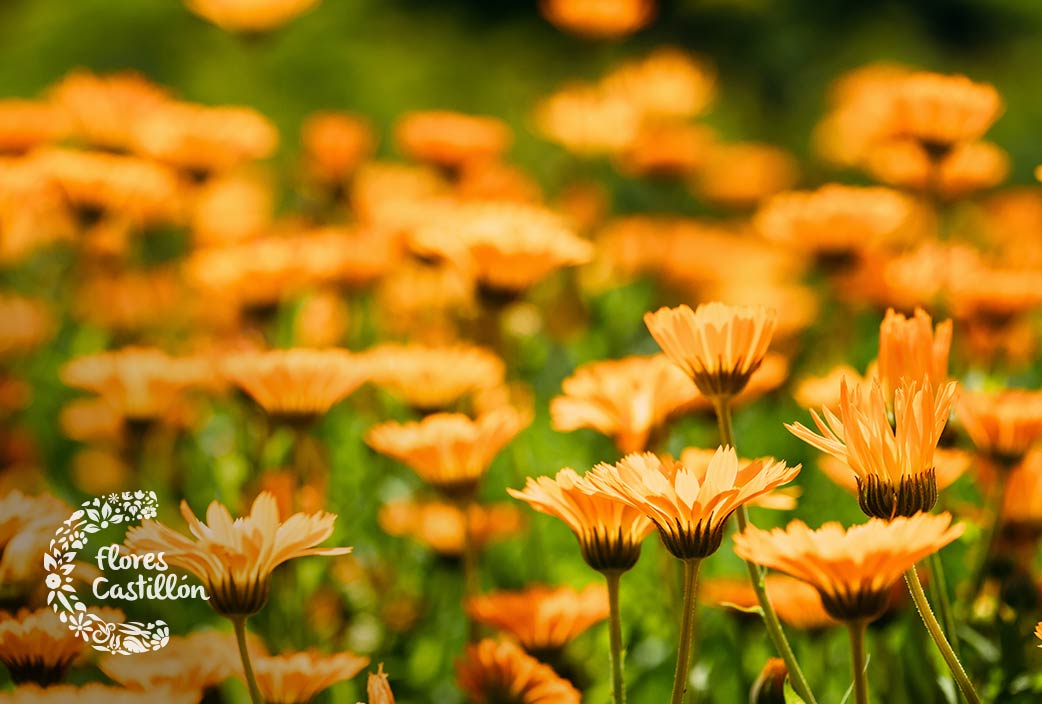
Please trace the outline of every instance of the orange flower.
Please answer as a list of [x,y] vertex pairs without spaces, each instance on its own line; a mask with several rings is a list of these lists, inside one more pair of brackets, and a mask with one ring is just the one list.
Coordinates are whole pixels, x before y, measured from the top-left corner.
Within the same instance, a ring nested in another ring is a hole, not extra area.
[[769,532],[752,527],[734,536],[735,552],[742,558],[783,572],[806,582],[818,590],[823,606],[832,617],[841,621],[875,620],[886,608],[891,587],[918,561],[939,550],[963,534],[963,525],[952,526],[950,513],[935,515],[920,513],[910,517],[897,517],[890,521],[874,518],[864,524],[845,529],[837,522],[826,523],[819,530],[812,530],[801,521],[793,521],[784,529],[777,528]]
[[505,123],[496,118],[470,115],[451,111],[420,111],[406,114],[398,122],[395,128],[396,139],[400,150],[410,158],[446,168],[458,168],[469,162],[493,160],[501,156],[509,147],[512,140],[511,130]]
[[502,360],[495,354],[482,348],[459,344],[438,346],[384,344],[370,349],[363,354],[371,370],[371,381],[402,399],[415,408],[428,411],[449,406],[468,394],[493,387],[504,382],[505,368]]
[[749,700],[750,704],[769,704],[784,701],[786,681],[789,673],[784,659],[772,657],[768,659],[753,685],[750,691]]
[[[761,495],[749,501],[748,505],[775,510],[792,510],[796,508],[798,498],[802,493],[800,487],[794,486],[787,486]],[[716,454],[716,449],[693,447],[688,447],[681,451],[679,462],[690,469],[698,476],[705,477],[709,466]],[[752,461],[739,457],[739,465],[748,465]]]
[[369,673],[367,685],[368,704],[395,704],[394,697],[388,681],[388,677],[383,671],[383,664],[381,663],[377,673]]
[[351,182],[350,202],[361,222],[393,226],[401,223],[403,217],[407,220],[414,217],[417,209],[423,211],[423,205],[445,196],[450,188],[448,182],[433,168],[423,166],[384,162],[369,162],[360,166]]
[[0,100],[0,152],[22,153],[40,145],[59,141],[69,132],[69,122],[65,113],[54,106],[47,103],[16,99]]
[[326,655],[311,651],[256,658],[254,666],[257,682],[266,704],[309,704],[317,694],[337,683],[352,678],[369,664],[370,658],[348,652]]
[[209,505],[205,524],[197,519],[185,501],[181,505],[181,512],[196,540],[192,540],[152,519],[128,531],[125,544],[133,553],[164,552],[168,564],[189,570],[203,581],[211,598],[211,606],[219,613],[234,619],[256,614],[267,602],[272,572],[277,566],[291,559],[315,555],[342,555],[350,552],[352,548],[314,548],[332,534],[336,515],[328,513],[296,514],[281,522],[274,495],[263,491],[254,501],[249,516],[233,520],[227,508],[215,501]]
[[673,555],[681,559],[702,559],[719,549],[727,521],[735,510],[782,484],[789,482],[799,473],[800,466],[786,467],[784,462],[760,459],[740,468],[734,448],[720,447],[704,471],[687,467],[679,462],[666,463],[651,453],[628,455],[615,465],[599,464],[586,477],[592,495],[622,502],[644,513],[657,527],[664,544]]
[[847,464],[857,475],[860,506],[867,515],[882,518],[913,515],[920,511],[928,511],[936,504],[937,488],[934,452],[951,410],[957,385],[953,382],[941,383],[935,394],[932,382],[928,376],[923,382],[904,380],[894,394],[893,407],[895,422],[891,424],[882,385],[875,379],[867,391],[856,387],[848,388],[846,381],[841,382],[841,394],[838,414],[824,407],[821,416],[812,411],[812,417],[821,435],[815,433],[799,423],[785,425],[787,429],[805,442]]
[[421,421],[402,424],[392,421],[371,428],[366,437],[367,443],[375,450],[409,466],[424,480],[450,497],[465,500],[472,498],[482,477],[497,454],[508,443],[530,422],[531,418],[509,407],[504,407],[488,413],[475,420],[461,414],[440,413],[429,415]]
[[[782,623],[797,629],[813,631],[832,627],[838,624],[824,609],[817,591],[805,582],[784,575],[770,574],[765,577],[765,586],[769,599]],[[742,610],[753,609],[758,606],[757,596],[748,579],[715,578],[705,581],[699,592],[700,600],[704,603],[726,608],[736,608]]]
[[464,658],[457,662],[457,681],[471,704],[579,704],[581,696],[571,683],[557,675],[549,666],[541,663],[510,642],[486,639],[467,647]]
[[924,191],[932,191],[948,199],[962,198],[974,192],[999,185],[1009,173],[1009,156],[998,146],[988,142],[963,142],[954,146],[935,163],[927,149],[914,140],[894,139],[879,143],[866,158],[865,169],[875,178],[890,185]]
[[[122,271],[118,273],[107,271],[84,278],[78,287],[72,302],[74,316],[79,320],[111,331],[132,332],[151,331],[161,327],[167,329],[191,318],[192,309],[200,306],[179,279],[177,272],[163,267],[144,271]],[[211,300],[207,305],[216,308]]]
[[212,177],[202,184],[195,193],[191,208],[190,221],[194,243],[206,246],[220,246],[248,240],[263,234],[271,224],[274,196],[272,186],[265,178],[241,173],[230,173]]
[[640,129],[642,117],[637,107],[620,94],[610,92],[598,85],[572,84],[559,90],[542,100],[536,107],[534,117],[536,129],[543,138],[558,144],[578,156],[589,157],[620,153],[634,141]]
[[0,294],[0,357],[8,357],[20,355],[31,351],[50,339],[54,332],[55,324],[50,309],[41,301],[8,295]]
[[1042,450],[1034,449],[1029,451],[1022,461],[1003,478],[993,477],[1004,484],[1002,491],[1004,499],[1001,511],[1001,529],[1010,538],[1027,538],[1033,549],[1037,539],[1042,536]]
[[608,594],[605,585],[590,585],[581,591],[565,587],[552,588],[538,585],[519,591],[499,591],[468,598],[466,605],[467,614],[477,622],[510,635],[528,652],[535,654],[557,651],[594,625],[609,618]]
[[352,114],[336,112],[316,112],[307,117],[301,129],[301,138],[306,170],[318,181],[334,184],[340,182],[357,169],[374,152],[376,139],[368,119]]
[[298,348],[287,350],[270,350],[262,352],[247,352],[226,356],[221,366],[222,372],[228,380],[250,395],[269,415],[287,419],[309,419],[325,414],[334,405],[348,396],[368,379],[368,367],[356,356],[342,349],[314,350]]
[[156,85],[140,74],[130,71],[101,75],[82,69],[76,69],[68,74],[49,91],[49,98],[70,117],[72,131],[78,139],[91,145],[107,149],[124,150],[131,147],[133,126],[154,110],[160,107],[170,99],[166,89]]
[[72,509],[64,502],[50,495],[28,496],[16,489],[5,494],[0,500],[0,582],[6,585],[28,581],[43,573],[41,556],[45,553],[57,527],[72,513]]
[[[206,690],[216,686],[232,676],[241,675],[242,669],[235,638],[230,634],[209,630],[202,630],[183,637],[173,636],[161,650],[137,654],[132,658],[110,654],[100,657],[99,667],[110,678],[128,688],[143,691],[152,691],[158,687],[168,687],[176,691],[199,689]],[[247,637],[249,650],[254,656],[263,655],[266,651],[260,639],[251,634]]]
[[59,415],[59,425],[66,436],[79,442],[117,442],[122,438],[123,418],[106,399],[99,397],[74,399],[66,403],[62,408]]
[[652,336],[672,362],[682,369],[693,380],[700,391],[711,399],[730,397],[742,391],[755,371],[760,367],[769,346],[775,323],[775,314],[764,307],[735,307],[715,302],[700,305],[694,311],[686,305],[673,308],[661,308],[653,313],[645,313],[644,320]]
[[888,399],[893,396],[904,380],[922,382],[928,379],[936,385],[946,383],[948,376],[948,363],[952,334],[952,322],[948,320],[938,324],[935,330],[930,315],[918,307],[910,319],[889,308],[880,328],[878,375],[882,382]]
[[311,295],[302,302],[294,319],[294,339],[299,346],[310,348],[334,347],[342,342],[348,331],[349,314],[346,302],[335,290],[324,290]]
[[[0,659],[16,685],[32,681],[44,687],[62,681],[66,670],[77,656],[87,649],[92,627],[88,620],[85,631],[75,632],[70,628],[72,619],[69,624],[62,622],[49,606],[35,611],[21,610],[16,615],[0,612]],[[108,622],[122,622],[124,616],[122,612],[110,608],[98,609],[91,608],[90,612]]]
[[552,399],[550,409],[554,429],[562,431],[590,428],[612,437],[623,454],[651,449],[652,437],[663,430],[668,419],[689,406],[698,395],[698,391],[689,379],[662,354],[648,357],[629,357],[624,359],[599,361],[581,366],[562,383],[563,395]]
[[405,336],[418,342],[443,345],[458,339],[456,318],[458,313],[466,316],[475,308],[472,278],[451,264],[429,264],[406,261],[382,279],[377,290],[377,299],[385,332]]
[[17,159],[0,159],[0,262],[7,264],[18,262],[40,248],[59,242],[73,240],[76,233],[72,215],[68,210],[64,195],[59,185],[30,158]]
[[520,168],[500,161],[471,161],[462,166],[455,183],[455,193],[461,200],[484,201],[509,201],[523,203],[538,203],[542,201],[542,191],[537,181]]
[[[1042,620],[1036,626],[1034,633],[1035,636],[1041,640],[1042,640]],[[1042,645],[1038,646],[1042,648]]]
[[319,0],[185,0],[185,4],[190,11],[226,30],[247,33],[260,33],[273,30],[285,24],[316,5]]
[[87,447],[78,451],[73,455],[70,470],[70,476],[75,487],[85,495],[98,496],[128,489],[131,472],[128,466],[114,449]]
[[706,160],[715,138],[714,130],[701,125],[665,123],[643,125],[632,141],[618,157],[619,170],[628,175],[672,178],[679,178],[696,172]]
[[[973,459],[972,454],[962,450],[937,447],[934,451],[933,464],[936,477],[937,490],[941,492],[956,482],[971,466]],[[818,466],[833,482],[856,497],[859,493],[858,475],[843,461],[830,455],[824,455],[819,458]]]
[[[461,556],[464,546],[464,513],[456,504],[433,501],[417,502],[409,500],[398,500],[381,507],[378,517],[381,528],[390,535],[412,537],[441,554],[451,556]],[[466,514],[466,522],[471,534],[472,544],[479,550],[492,542],[504,539],[520,532],[523,524],[521,515],[513,505],[504,503],[488,504],[470,504]]]
[[771,198],[758,209],[754,224],[761,234],[768,239],[802,251],[809,251],[828,259],[856,254],[867,248],[893,243],[907,229],[913,210],[913,201],[899,193],[882,187],[862,187],[828,184],[814,191],[798,191],[779,194]]
[[763,199],[792,187],[797,180],[798,172],[795,160],[789,153],[775,146],[751,142],[717,145],[711,152],[704,167],[695,178],[693,185],[695,192],[711,202],[733,208],[752,208]]
[[[841,364],[831,368],[824,376],[810,377],[805,377],[799,381],[794,392],[794,398],[801,407],[808,409],[816,407],[828,408],[834,412],[839,408],[841,383],[846,379],[851,386],[859,387],[867,383],[867,379],[858,373],[856,369],[845,364]],[[875,376],[871,371],[865,376],[869,378]]]
[[638,560],[642,541],[653,529],[652,523],[637,509],[615,499],[594,493],[595,488],[587,478],[581,477],[570,467],[559,471],[555,477],[528,477],[524,490],[506,489],[510,495],[529,504],[535,510],[559,518],[567,524],[578,540],[583,558],[591,568],[601,572],[621,572],[632,568]]
[[43,688],[33,685],[19,687],[9,694],[5,693],[4,698],[12,704],[66,704],[73,701],[79,704],[154,704],[159,701],[165,704],[197,704],[202,696],[197,689],[179,690],[162,687],[146,692],[132,691],[93,682],[81,686],[61,685]]
[[957,409],[958,420],[978,450],[1000,460],[1010,463],[1020,460],[1042,437],[1042,392],[1019,389],[1011,389],[995,393],[969,392],[961,394]]
[[618,96],[632,105],[644,120],[677,119],[690,118],[704,111],[713,99],[715,92],[715,75],[711,68],[677,48],[665,47],[656,50],[642,59],[625,64],[603,78],[600,84],[607,93]]
[[656,12],[656,0],[540,0],[540,11],[545,19],[563,31],[594,38],[616,38],[636,32],[646,26],[654,19]]
[[893,131],[896,135],[916,139],[926,147],[937,150],[946,150],[956,143],[979,139],[991,126],[1003,110],[1001,97],[993,86],[974,82],[962,75],[948,75],[926,72],[916,72],[897,81],[894,99]]

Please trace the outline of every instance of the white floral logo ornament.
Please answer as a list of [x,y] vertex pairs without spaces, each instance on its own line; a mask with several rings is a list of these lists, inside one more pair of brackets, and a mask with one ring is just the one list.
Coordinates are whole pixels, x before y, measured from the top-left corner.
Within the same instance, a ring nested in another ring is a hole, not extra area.
[[90,612],[78,597],[72,583],[72,574],[77,553],[87,545],[89,535],[111,526],[156,517],[158,502],[155,492],[138,490],[131,492],[113,493],[105,497],[88,500],[64,522],[50,542],[49,551],[44,557],[45,583],[48,590],[47,603],[72,631],[97,650],[118,654],[132,654],[157,650],[166,645],[169,639],[169,627],[164,621],[111,623]]

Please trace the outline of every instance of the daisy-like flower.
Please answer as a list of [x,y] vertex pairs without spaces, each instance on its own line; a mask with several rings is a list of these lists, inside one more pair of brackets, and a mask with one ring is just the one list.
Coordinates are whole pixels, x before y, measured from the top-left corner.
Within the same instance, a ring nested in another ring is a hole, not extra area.
[[670,46],[656,50],[642,59],[625,64],[603,78],[600,84],[609,94],[617,95],[631,104],[645,121],[664,120],[680,120],[693,117],[705,110],[714,97],[716,84],[714,71],[708,66],[679,49]]
[[942,385],[948,378],[948,364],[952,335],[952,321],[948,320],[933,326],[931,316],[918,307],[911,318],[889,309],[880,327],[879,357],[877,371],[889,399],[901,387],[902,379],[921,382],[928,378],[936,385]]
[[[1042,620],[1035,626],[1034,634],[1038,639],[1042,640]],[[1039,647],[1042,647],[1040,644]],[[1042,180],[1042,178],[1039,179]]]
[[969,392],[961,394],[957,407],[958,421],[979,451],[1000,461],[1000,465],[1010,466],[1020,460],[1042,437],[1042,392],[1020,389],[1011,389],[995,393]]
[[220,366],[225,377],[255,400],[270,416],[292,421],[313,419],[326,413],[331,407],[351,394],[368,379],[368,367],[362,360],[343,349],[331,349],[315,350],[300,348],[296,349],[241,353],[226,357]]
[[744,389],[750,377],[762,364],[774,330],[775,314],[764,307],[736,307],[714,302],[700,305],[694,310],[685,305],[674,308],[661,308],[655,312],[645,313],[644,320],[652,336],[672,362],[687,374],[704,395],[715,400],[734,396]]
[[[99,660],[99,667],[109,677],[127,688],[149,692],[158,687],[168,687],[177,691],[196,689],[206,690],[215,687],[229,678],[241,674],[242,669],[234,636],[209,629],[195,632],[185,637],[172,636],[164,647],[159,650],[136,654],[133,658],[112,654],[103,655]],[[249,636],[249,648],[251,653],[262,655],[267,652],[260,638]]]
[[21,153],[40,145],[56,142],[63,138],[69,131],[70,126],[68,116],[60,109],[50,103],[16,99],[0,100],[0,152],[9,153]]
[[[765,590],[781,622],[796,629],[814,631],[838,625],[837,621],[826,612],[816,590],[804,582],[788,576],[772,574],[765,577]],[[699,591],[699,599],[704,603],[728,609],[750,610],[758,607],[758,598],[748,579],[717,578],[706,580]]]
[[319,0],[185,0],[186,6],[190,11],[225,30],[249,33],[261,33],[276,29],[318,4]]
[[656,12],[656,0],[540,0],[540,11],[547,21],[564,31],[583,36],[598,38],[618,38],[640,30],[654,19]]
[[427,482],[451,498],[467,501],[474,496],[480,481],[494,458],[531,420],[530,416],[521,413],[510,407],[504,407],[485,414],[475,420],[461,414],[440,413],[429,415],[421,421],[404,423],[388,422],[371,428],[366,437],[367,443],[377,452],[391,457],[408,466]]
[[377,673],[369,673],[367,684],[367,688],[368,704],[395,704],[394,696],[388,681],[388,676],[383,670],[383,665],[381,662]]
[[400,500],[389,503],[381,508],[378,517],[381,528],[390,535],[411,537],[443,555],[459,557],[463,553],[465,544],[465,528],[470,530],[470,543],[479,551],[492,542],[501,540],[519,533],[523,526],[522,517],[514,505],[505,503],[481,504],[471,504],[465,513],[456,504],[437,501],[416,502],[409,500]]
[[467,647],[464,657],[456,663],[457,681],[471,704],[579,704],[581,700],[580,692],[569,682],[556,674],[550,666],[541,663],[510,642],[486,639]]
[[[799,486],[789,486],[776,489],[766,494],[761,495],[750,501],[748,505],[775,510],[792,510],[796,508],[798,497],[802,494]],[[709,466],[716,454],[716,449],[693,447],[688,447],[682,450],[679,459],[681,464],[695,472],[697,476],[705,476]],[[744,466],[750,464],[751,460],[739,458],[739,464]]]
[[915,563],[949,544],[963,533],[963,525],[952,526],[950,513],[935,515],[920,513],[910,517],[898,517],[892,520],[873,518],[864,524],[845,529],[839,523],[831,522],[814,531],[801,521],[793,521],[785,528],[766,531],[751,527],[734,537],[735,551],[742,558],[788,574],[809,584],[818,590],[823,606],[833,618],[845,622],[873,620],[882,614],[887,604],[890,590]]
[[159,701],[165,704],[198,704],[201,695],[198,688],[174,689],[167,687],[158,687],[147,692],[129,690],[93,682],[81,686],[69,685],[61,685],[42,688],[36,685],[21,686],[10,692],[6,692],[0,695],[0,701],[11,704],[66,704],[71,701],[80,704],[154,704]]
[[608,590],[602,585],[592,585],[580,591],[565,587],[552,588],[539,585],[515,592],[500,591],[472,597],[466,603],[466,611],[474,620],[511,636],[527,651],[535,655],[558,651],[583,632],[609,617]]
[[962,75],[949,75],[927,72],[915,72],[896,81],[893,98],[891,131],[896,135],[915,139],[932,152],[943,154],[955,144],[980,138],[1000,116],[1003,108],[1002,100],[996,89],[989,84],[977,83]]
[[[61,621],[49,606],[36,611],[21,610],[16,614],[0,612],[0,660],[7,669],[15,685],[30,682],[45,686],[51,685],[61,681],[68,667],[88,646],[90,634],[81,629],[77,632]],[[108,622],[122,622],[124,615],[118,610],[106,608],[98,609],[92,608],[90,612]]]
[[512,140],[511,130],[505,123],[496,118],[446,111],[422,111],[405,114],[395,126],[395,135],[400,150],[407,156],[413,159],[446,168],[456,169],[469,162],[498,159],[509,147]]
[[169,564],[186,569],[202,580],[211,599],[210,604],[218,613],[233,619],[240,619],[256,613],[263,607],[268,597],[272,572],[278,565],[295,558],[316,555],[342,555],[351,552],[350,547],[327,548],[314,547],[331,536],[336,515],[330,513],[296,514],[280,522],[276,500],[272,494],[263,491],[255,500],[248,516],[234,520],[226,507],[215,501],[208,507],[206,524],[197,519],[186,502],[182,502],[181,511],[194,540],[154,520],[148,520],[128,531],[125,543],[129,550],[136,553],[163,552]]
[[641,545],[644,539],[653,529],[653,525],[641,511],[615,499],[595,494],[593,485],[569,467],[558,472],[555,477],[529,477],[524,490],[506,489],[510,495],[529,504],[533,509],[563,520],[578,539],[583,558],[593,569],[604,573],[626,571],[633,567],[639,558]]
[[26,298],[4,295],[0,295],[0,358],[23,354],[36,348],[48,340],[52,335],[55,327],[52,314],[47,306],[42,302]]
[[301,130],[301,139],[306,169],[311,176],[322,183],[339,184],[371,155],[375,147],[376,139],[372,127],[365,118],[353,114],[334,112],[319,112],[307,116]]
[[767,459],[758,459],[740,468],[734,448],[720,447],[705,469],[688,467],[679,462],[665,462],[652,453],[628,455],[614,465],[598,464],[585,478],[592,496],[622,502],[642,512],[658,529],[664,545],[676,557],[683,560],[702,559],[714,553],[720,546],[726,521],[739,507],[794,479],[801,466],[786,467],[785,463]]
[[601,85],[573,84],[559,89],[541,101],[536,107],[534,117],[536,128],[543,138],[560,145],[577,156],[590,157],[619,154],[633,143],[641,128],[642,116],[636,106],[628,101],[625,96],[607,91]]
[[352,678],[369,664],[369,658],[348,652],[326,655],[313,651],[308,651],[256,658],[254,667],[259,687],[266,704],[309,704],[317,694],[337,683]]
[[887,519],[897,516],[909,516],[932,509],[937,499],[937,485],[934,452],[951,410],[957,386],[955,382],[942,383],[935,388],[928,376],[924,382],[904,380],[894,394],[893,407],[895,422],[891,424],[882,385],[876,379],[868,390],[848,387],[845,380],[841,384],[841,395],[838,413],[823,407],[821,416],[812,411],[812,417],[821,435],[798,423],[785,425],[789,431],[812,446],[847,464],[857,476],[859,504],[866,515]]
[[495,354],[485,349],[461,344],[438,346],[384,344],[366,351],[363,356],[369,366],[371,382],[399,397],[415,408],[427,411],[448,407],[470,393],[493,387],[503,382],[505,374],[504,362]]
[[845,380],[852,386],[860,386],[866,382],[865,377],[871,377],[875,375],[871,369],[864,377],[854,368],[845,364],[839,364],[821,376],[808,376],[799,380],[793,394],[796,401],[801,407],[807,409],[823,407],[836,411],[839,407],[841,383]]
[[[943,491],[957,481],[970,467],[973,462],[973,454],[964,450],[939,447],[934,449],[933,462],[938,492]],[[833,482],[846,491],[855,496],[859,495],[858,474],[843,461],[831,455],[822,455],[818,462],[818,466]]]
[[776,702],[783,702],[785,696],[785,684],[789,674],[784,659],[772,657],[768,659],[753,685],[750,691],[749,700],[750,704],[770,704]]
[[25,583],[43,572],[41,556],[47,552],[49,543],[58,527],[72,512],[72,508],[64,502],[50,495],[29,496],[18,490],[12,490],[0,499],[0,584]]
[[599,361],[583,365],[562,383],[563,394],[551,400],[550,410],[554,429],[563,432],[589,427],[612,438],[623,454],[647,450],[664,430],[668,419],[689,407],[699,395],[698,388],[663,354],[648,357],[629,357],[624,359]]
[[125,150],[131,146],[131,127],[149,113],[170,99],[166,90],[139,74],[131,71],[99,75],[83,69],[75,69],[49,90],[49,98],[69,117],[72,132],[78,140],[94,146],[116,151]]
[[798,172],[796,162],[791,154],[773,145],[748,142],[750,143],[716,144],[708,156],[706,163],[696,176],[691,185],[696,193],[711,202],[735,209],[753,208],[764,199],[793,187],[797,180]]

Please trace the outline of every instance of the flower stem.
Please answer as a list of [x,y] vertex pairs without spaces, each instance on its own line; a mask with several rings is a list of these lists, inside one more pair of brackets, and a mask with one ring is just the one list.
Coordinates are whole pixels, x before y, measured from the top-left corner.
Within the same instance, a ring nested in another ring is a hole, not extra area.
[[249,690],[251,700],[253,704],[264,704],[256,679],[252,666],[246,643],[246,617],[237,617],[232,619],[244,672],[245,677]]
[[700,559],[684,559],[684,601],[678,647],[678,653],[671,700],[671,704],[682,704],[686,693],[689,669],[689,664],[697,604],[695,595],[699,570],[701,563]]
[[620,580],[622,572],[614,570],[604,572],[608,590],[610,617],[610,645],[612,677],[613,704],[625,704],[626,699],[623,672],[623,656],[619,592]]
[[[770,638],[776,650],[785,663],[793,689],[808,704],[818,704],[800,667],[766,591],[763,571],[760,566],[751,561],[746,561],[747,570],[761,610],[763,619]],[[721,398],[714,401],[714,407],[718,422],[721,444],[735,447],[730,399]],[[743,503],[736,512],[739,532],[744,532],[749,524],[748,510]]]
[[945,635],[951,645],[956,657],[961,657],[955,619],[951,602],[949,597],[946,577],[939,554],[935,552],[928,557],[928,564],[933,578],[932,582],[933,586],[932,593],[940,615],[940,621],[943,627]]
[[914,566],[905,573],[905,578],[908,585],[909,591],[927,630],[937,646],[949,669],[956,681],[963,695],[970,704],[980,704],[980,699],[955,653],[945,637],[943,632],[931,609]]
[[867,621],[859,620],[848,623],[850,641],[855,704],[868,704],[868,684],[865,657],[865,634],[867,626]]

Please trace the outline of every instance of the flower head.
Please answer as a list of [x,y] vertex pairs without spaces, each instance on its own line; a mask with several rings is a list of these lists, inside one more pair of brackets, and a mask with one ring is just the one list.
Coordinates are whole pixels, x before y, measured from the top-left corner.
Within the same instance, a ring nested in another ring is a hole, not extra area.
[[[0,613],[0,660],[7,669],[15,684],[33,682],[42,686],[48,686],[61,681],[67,668],[88,647],[89,633],[85,633],[82,637],[76,633],[53,612],[50,607],[34,611],[22,610],[16,614]],[[121,622],[124,617],[123,612],[113,609],[91,609],[92,614],[108,622]]]
[[690,468],[679,462],[664,462],[652,453],[627,455],[615,465],[599,464],[586,477],[591,495],[622,502],[644,513],[657,527],[664,544],[673,555],[681,559],[704,558],[719,549],[726,523],[731,514],[741,506],[795,478],[801,466],[788,467],[771,459],[758,459],[740,468],[735,449],[721,446],[705,468]]
[[80,704],[152,704],[159,701],[165,704],[198,704],[201,695],[197,688],[177,689],[166,687],[158,687],[147,692],[129,690],[93,682],[80,686],[65,684],[43,688],[36,685],[19,686],[13,692],[3,694],[4,700],[16,704],[66,704],[71,701]]
[[257,682],[266,704],[309,704],[317,694],[337,683],[352,678],[368,665],[369,658],[348,652],[326,655],[313,651],[308,651],[256,658],[254,666]]
[[927,379],[939,386],[945,383],[948,377],[948,361],[952,335],[952,322],[947,320],[934,327],[930,315],[918,307],[912,317],[907,317],[889,308],[881,325],[878,364],[878,375],[882,381],[888,398],[892,398],[904,379],[921,383]]
[[302,128],[301,138],[305,159],[305,165],[311,175],[319,181],[334,184],[341,182],[368,158],[374,149],[376,140],[372,127],[366,119],[352,114],[333,112],[318,112],[307,117]]
[[845,529],[836,522],[827,523],[817,530],[812,530],[801,521],[793,521],[785,528],[766,531],[751,527],[734,537],[735,551],[742,558],[780,571],[806,582],[817,589],[826,610],[832,617],[842,621],[872,620],[878,617],[886,607],[891,587],[918,561],[939,550],[962,534],[963,526],[952,526],[950,513],[935,515],[920,513],[910,517],[898,517],[890,521],[872,517],[868,523]]
[[465,530],[469,530],[471,543],[478,551],[492,542],[505,539],[521,531],[523,523],[519,510],[510,503],[471,504],[466,513],[453,503],[434,501],[417,502],[410,500],[398,500],[381,507],[378,517],[379,524],[388,534],[396,536],[410,536],[439,553],[450,556],[460,556],[463,552],[465,541]]
[[674,308],[660,308],[657,312],[645,314],[644,321],[653,337],[673,363],[680,367],[692,379],[703,394],[712,399],[733,396],[744,389],[750,377],[762,363],[773,334],[775,319],[774,313],[762,307],[735,307],[715,302],[700,305],[694,310],[685,305]]
[[286,23],[317,4],[319,0],[185,0],[187,6],[190,11],[226,30],[246,32],[262,32],[272,30]]
[[128,531],[125,544],[133,553],[164,552],[168,563],[189,570],[203,581],[211,598],[211,604],[218,613],[231,617],[249,616],[259,611],[267,600],[272,572],[279,565],[294,558],[315,555],[342,555],[350,552],[352,548],[319,548],[314,546],[331,536],[336,515],[328,513],[296,514],[281,522],[275,497],[263,491],[255,500],[248,516],[233,520],[227,508],[215,501],[208,507],[205,524],[196,517],[186,502],[182,502],[181,511],[195,541],[154,520],[148,520]]
[[1016,461],[1023,457],[1042,437],[1042,392],[1019,389],[1012,389],[995,393],[969,392],[961,394],[957,408],[958,420],[979,451],[1003,460]]
[[384,344],[363,353],[371,371],[370,379],[373,383],[392,392],[415,408],[423,410],[433,410],[449,406],[469,393],[495,386],[504,380],[505,368],[501,358],[486,349],[459,344],[438,346]]
[[[957,481],[970,467],[973,462],[973,453],[958,449],[938,447],[934,449],[933,465],[937,488],[938,492],[943,491]],[[857,473],[853,470],[843,461],[831,455],[822,455],[818,463],[819,467],[834,483],[854,496],[859,496],[859,479]]]
[[470,162],[498,159],[508,148],[512,140],[511,129],[499,119],[447,111],[423,111],[409,113],[402,117],[396,126],[395,132],[399,148],[410,158],[449,168],[458,168]]
[[0,358],[18,355],[31,351],[50,339],[54,331],[55,325],[51,311],[43,302],[26,298],[4,295],[0,295]]
[[457,681],[472,704],[579,704],[581,696],[572,684],[559,676],[547,665],[526,654],[516,645],[510,642],[485,639],[475,644],[469,645],[463,658],[457,662]]
[[6,585],[26,581],[43,572],[40,556],[45,553],[57,527],[72,513],[72,509],[64,502],[48,494],[29,496],[16,489],[9,492],[0,499],[0,582]]
[[[149,692],[158,687],[168,686],[175,690],[209,689],[234,676],[241,675],[242,668],[234,635],[207,629],[182,637],[173,635],[161,650],[139,653],[132,658],[114,654],[104,655],[99,661],[99,667],[110,678],[128,688]],[[254,657],[267,653],[260,639],[251,635],[248,640],[249,651]]]
[[[765,587],[770,601],[782,623],[797,629],[813,631],[832,627],[838,624],[825,610],[816,590],[805,582],[785,575],[770,574],[765,577]],[[748,579],[717,578],[705,581],[699,593],[700,600],[704,603],[730,609],[752,609],[758,606],[757,595]]]
[[949,75],[927,72],[915,72],[897,81],[893,98],[893,118],[892,129],[894,134],[915,139],[930,149],[946,150],[956,143],[978,139],[988,130],[1003,111],[1002,99],[995,88],[988,84],[977,83],[962,75]]
[[395,704],[394,696],[388,681],[388,677],[383,670],[383,665],[381,662],[377,673],[369,673],[367,685],[368,704]]
[[540,10],[545,19],[560,29],[577,35],[599,38],[613,38],[628,35],[644,27],[652,21],[656,13],[656,0],[540,0]]
[[[799,486],[784,486],[750,500],[749,505],[774,510],[792,510],[796,508],[798,497],[802,494]],[[682,451],[679,458],[681,464],[695,472],[697,476],[704,476],[716,454],[716,448],[685,447]],[[743,466],[750,464],[751,460],[739,458],[738,463]]]

